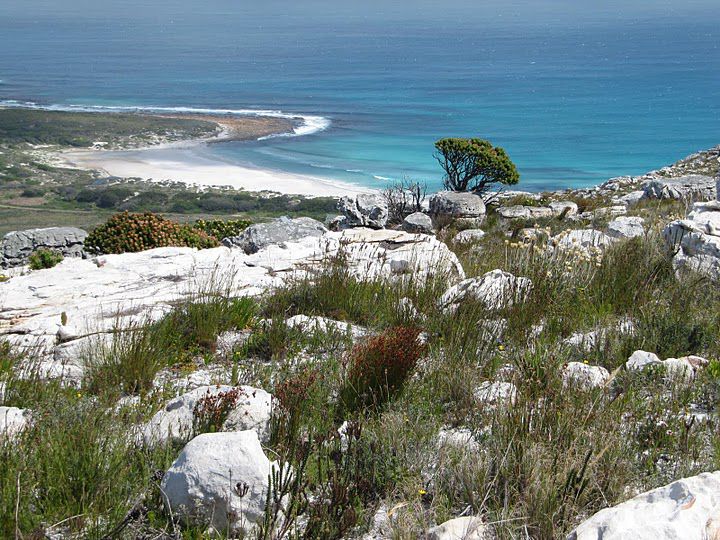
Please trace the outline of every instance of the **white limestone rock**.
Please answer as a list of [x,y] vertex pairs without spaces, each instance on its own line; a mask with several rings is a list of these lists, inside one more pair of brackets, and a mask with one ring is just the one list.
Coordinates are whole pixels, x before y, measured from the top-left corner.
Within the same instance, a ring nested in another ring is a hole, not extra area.
[[498,381],[495,382],[487,381],[478,386],[473,393],[476,400],[486,406],[490,408],[511,406],[515,404],[517,396],[517,389],[513,383]]
[[401,225],[401,229],[409,233],[432,234],[433,232],[433,224],[430,216],[422,212],[415,212],[405,217]]
[[30,348],[51,357],[58,340],[68,341],[99,333],[110,333],[117,329],[161,319],[177,302],[194,298],[200,284],[219,279],[228,295],[233,297],[257,295],[292,278],[306,274],[341,253],[350,273],[360,279],[411,279],[421,281],[436,273],[451,283],[464,278],[464,272],[456,256],[436,237],[396,231],[355,228],[339,233],[329,232],[320,237],[307,237],[281,246],[271,245],[249,256],[241,250],[223,247],[201,250],[174,247],[160,248],[137,253],[101,256],[95,260],[67,259],[60,265],[47,270],[16,276],[0,285],[0,338],[19,348]]
[[697,272],[717,281],[720,281],[720,200],[707,203],[696,203],[686,219],[674,221],[667,225],[663,231],[663,236],[667,245],[676,252],[672,262],[676,272],[691,271]]
[[323,224],[316,220],[308,217],[300,217],[292,219],[286,217],[282,217],[266,223],[260,223],[249,226],[237,236],[224,238],[222,240],[223,245],[230,247],[239,247],[248,254],[255,253],[264,248],[274,244],[284,245],[286,243],[312,236],[317,237],[322,236],[327,230]]
[[663,363],[655,353],[638,350],[631,355],[625,365],[626,369],[629,371],[635,371],[644,369],[649,366],[659,366]]
[[467,516],[452,519],[432,528],[427,531],[427,540],[494,540],[496,537],[493,529],[482,521],[479,517]]
[[618,198],[618,202],[627,206],[632,207],[636,205],[644,198],[645,192],[641,190],[630,192]]
[[314,332],[320,332],[330,334],[348,335],[354,340],[359,340],[369,335],[370,331],[366,328],[361,326],[342,321],[335,320],[324,317],[318,316],[296,315],[285,320],[286,326],[291,329],[298,329],[303,332],[310,334]]
[[354,199],[350,197],[343,197],[338,202],[338,210],[344,217],[343,226],[350,227],[369,227],[375,229],[380,229],[384,228],[387,222],[389,212],[387,203],[382,196],[373,194],[359,194]]
[[635,217],[621,216],[614,219],[608,224],[607,233],[609,237],[620,239],[626,239],[643,236],[645,234],[644,219],[640,217]]
[[657,177],[647,183],[644,187],[644,198],[653,199],[664,199],[700,201],[707,201],[716,199],[717,195],[715,179],[709,176],[697,175],[687,175],[677,178],[671,178]]
[[553,238],[554,244],[563,249],[573,249],[587,250],[591,248],[595,248],[602,249],[607,247],[615,240],[601,231],[590,229],[577,229],[561,233]]
[[453,239],[453,244],[464,245],[477,242],[483,239],[486,233],[480,229],[466,229],[456,234]]
[[470,452],[476,452],[480,450],[480,445],[471,430],[466,428],[443,428],[438,432],[436,445],[439,450],[451,448],[458,450],[462,450]]
[[11,439],[15,437],[19,434],[26,428],[30,414],[30,410],[13,407],[0,406],[0,438],[7,437],[5,438]]
[[646,492],[616,506],[602,510],[581,524],[568,536],[568,540],[707,540],[718,537],[708,535],[717,533],[717,519],[720,506],[720,472],[713,472],[679,480],[668,485]]
[[570,217],[576,215],[578,212],[578,205],[571,201],[553,201],[548,205],[552,212],[553,217],[560,217],[558,216]]
[[564,369],[562,375],[563,385],[566,387],[574,387],[585,390],[597,388],[604,386],[610,380],[610,374],[604,367],[585,364],[581,362],[570,362]]
[[197,436],[188,443],[163,478],[161,486],[173,514],[187,523],[205,527],[210,526],[219,533],[244,534],[251,533],[264,516],[269,479],[273,466],[264,453],[256,432],[250,430],[230,433],[208,433]]
[[529,278],[517,277],[500,269],[496,269],[478,278],[467,279],[449,288],[442,296],[439,301],[439,306],[443,311],[448,312],[455,310],[465,301],[472,300],[480,302],[489,310],[503,309],[525,300],[532,289],[532,283]]
[[444,225],[450,222],[454,222],[476,227],[480,226],[485,218],[486,210],[485,204],[481,196],[468,192],[462,192],[445,191],[437,193],[430,198],[429,207],[429,212],[434,222]]
[[232,407],[222,426],[223,431],[237,431],[252,430],[256,432],[261,440],[268,440],[270,433],[270,421],[272,410],[272,396],[263,390],[247,386],[234,387],[227,385],[199,387],[168,402],[165,407],[156,413],[142,431],[143,441],[149,445],[160,444],[170,440],[179,442],[193,435],[197,417],[197,404],[203,400],[225,396],[234,398]]

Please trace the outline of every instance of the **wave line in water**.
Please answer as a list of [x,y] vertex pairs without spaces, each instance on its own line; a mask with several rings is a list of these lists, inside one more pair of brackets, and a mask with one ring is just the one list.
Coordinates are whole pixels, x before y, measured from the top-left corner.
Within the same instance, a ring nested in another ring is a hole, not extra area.
[[300,124],[294,127],[292,132],[261,137],[258,141],[279,137],[297,137],[316,133],[327,130],[332,123],[330,119],[323,116],[284,112],[280,110],[242,109],[226,109],[183,107],[139,106],[74,105],[70,104],[64,105],[60,104],[44,105],[28,101],[24,102],[16,100],[0,100],[0,107],[17,108],[26,108],[40,110],[73,112],[110,113],[134,112],[139,113],[171,113],[239,116],[271,117],[295,120],[300,120]]

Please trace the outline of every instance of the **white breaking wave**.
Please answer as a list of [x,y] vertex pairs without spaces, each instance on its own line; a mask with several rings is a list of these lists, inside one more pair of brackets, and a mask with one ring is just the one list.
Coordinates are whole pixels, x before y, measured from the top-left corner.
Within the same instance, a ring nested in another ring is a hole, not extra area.
[[391,178],[378,175],[373,175],[373,178],[377,180],[385,181],[389,181],[393,179]]
[[329,128],[331,124],[331,119],[321,116],[289,113],[278,110],[244,109],[226,109],[179,107],[133,106],[78,105],[42,105],[32,102],[25,102],[14,100],[0,100],[0,107],[17,108],[27,108],[41,110],[76,112],[95,112],[100,113],[105,112],[168,113],[199,114],[237,116],[272,117],[300,121],[294,128],[292,132],[266,136],[258,140],[262,140],[279,137],[294,137],[312,134],[323,131]]

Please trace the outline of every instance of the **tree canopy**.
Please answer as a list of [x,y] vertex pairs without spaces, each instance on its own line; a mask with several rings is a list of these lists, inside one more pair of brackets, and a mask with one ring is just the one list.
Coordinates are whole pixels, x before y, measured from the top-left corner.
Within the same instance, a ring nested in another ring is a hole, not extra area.
[[482,194],[493,184],[513,185],[518,183],[520,176],[514,164],[502,147],[495,147],[488,141],[476,138],[442,138],[435,143],[436,152],[435,157],[445,172],[443,182],[445,189],[453,191],[470,191]]

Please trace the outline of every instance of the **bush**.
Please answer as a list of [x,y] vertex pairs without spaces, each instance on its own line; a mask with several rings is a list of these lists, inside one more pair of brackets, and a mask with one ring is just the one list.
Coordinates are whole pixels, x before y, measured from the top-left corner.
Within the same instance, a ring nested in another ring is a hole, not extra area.
[[36,270],[52,268],[61,262],[64,258],[62,254],[58,251],[49,249],[41,248],[30,255],[29,260],[29,265],[32,270]]
[[343,404],[351,410],[371,406],[378,407],[392,398],[401,390],[410,373],[425,350],[425,346],[419,340],[420,330],[416,327],[398,327],[391,328],[352,349],[348,363],[348,374],[343,396]]
[[200,249],[219,246],[217,239],[203,231],[188,225],[178,223],[149,212],[139,214],[124,212],[113,216],[104,224],[94,229],[88,236],[85,242],[85,246],[88,251],[101,254],[108,253],[115,253],[136,252],[159,247],[176,246],[194,247]]
[[221,239],[238,235],[248,227],[252,223],[247,220],[230,220],[226,221],[222,220],[198,220],[195,224],[195,228],[205,232],[207,234],[213,236],[218,239]]

